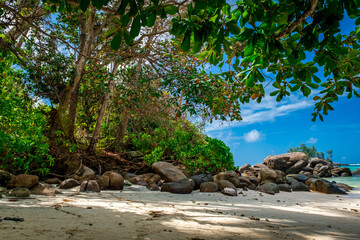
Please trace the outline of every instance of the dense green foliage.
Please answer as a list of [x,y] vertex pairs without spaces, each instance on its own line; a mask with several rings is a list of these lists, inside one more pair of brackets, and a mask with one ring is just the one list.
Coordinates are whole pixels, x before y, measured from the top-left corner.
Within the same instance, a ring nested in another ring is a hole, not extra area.
[[205,136],[193,125],[182,121],[172,121],[171,125],[174,129],[167,129],[159,127],[154,130],[152,134],[146,133],[128,135],[129,140],[134,146],[136,150],[139,150],[146,154],[145,157],[145,162],[149,164],[163,160],[170,160],[176,163],[180,163],[188,169],[190,173],[210,171],[212,173],[216,173],[225,170],[234,170],[234,163],[230,148],[225,145],[222,141]]
[[[49,148],[48,141],[44,134],[46,123],[46,118],[43,109],[34,106],[33,100],[26,94],[22,80],[23,75],[22,72],[12,68],[12,61],[0,61],[0,71],[2,74],[0,80],[0,168],[11,169],[14,173],[15,171],[28,172],[35,172],[42,175],[46,175],[49,171],[49,167],[54,164],[53,158],[49,154]],[[4,57],[2,54],[0,58]]]
[[[323,159],[325,159],[325,154],[322,152],[318,152],[316,148],[313,146],[308,147],[304,144],[301,144],[299,147],[295,148],[291,148],[287,151],[290,152],[304,152],[309,158],[309,159],[313,157],[317,157]],[[332,162],[332,157],[333,153],[332,150],[327,150],[328,157],[327,155],[326,159],[328,162]]]
[[[2,56],[1,108],[1,151],[2,167],[11,165],[29,171],[47,172],[47,167],[53,163],[48,154],[47,139],[43,136],[46,125],[49,142],[67,147],[70,152],[87,147],[89,154],[101,149],[123,151],[129,150],[125,142],[134,148],[145,152],[148,164],[161,159],[176,161],[195,171],[229,169],[233,167],[232,157],[227,147],[220,141],[203,136],[198,130],[183,123],[188,116],[194,115],[205,120],[241,120],[240,105],[253,101],[261,102],[265,95],[265,88],[271,84],[276,90],[269,94],[280,101],[295,91],[299,91],[306,97],[310,96],[312,89],[320,89],[315,94],[313,120],[322,119],[332,108],[331,104],[344,94],[349,98],[358,95],[360,71],[360,0],[296,0],[266,1],[186,0],[182,1],[162,0],[81,0],[77,1],[57,0],[34,1],[20,0],[0,0],[0,49]],[[29,96],[45,98],[49,105],[49,118],[45,119],[40,107],[35,107]],[[349,17],[355,23],[351,32],[346,34],[340,33],[340,23]],[[305,151],[309,157],[325,155],[305,146],[295,149]],[[208,64],[221,68],[220,72],[212,73],[206,72]]]

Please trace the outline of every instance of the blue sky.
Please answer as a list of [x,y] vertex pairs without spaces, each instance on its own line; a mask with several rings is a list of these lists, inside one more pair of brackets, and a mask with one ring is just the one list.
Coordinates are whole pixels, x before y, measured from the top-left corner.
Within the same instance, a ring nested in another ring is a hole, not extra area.
[[347,99],[346,97],[341,97],[338,102],[333,104],[335,110],[329,112],[329,116],[325,116],[324,122],[319,121],[311,122],[311,115],[314,103],[311,97],[307,98],[295,94],[288,99],[279,103],[272,97],[266,97],[261,104],[253,103],[243,106],[242,110],[244,121],[235,123],[217,123],[207,126],[206,130],[206,134],[224,141],[230,147],[234,157],[235,165],[240,166],[246,163],[254,164],[262,162],[266,156],[285,153],[291,147],[298,147],[302,142],[310,146],[315,146],[317,150],[326,153],[327,150],[333,150],[333,159],[335,162],[350,163],[360,163],[360,151],[358,151],[360,132],[360,98]]
[[[360,163],[360,150],[358,150],[360,134],[360,99],[355,97],[348,99],[344,96],[339,98],[339,101],[333,104],[335,111],[329,111],[329,115],[324,117],[324,123],[319,120],[315,122],[311,121],[311,114],[314,107],[313,94],[307,98],[298,93],[294,94],[280,102],[276,102],[275,98],[268,96],[263,99],[262,103],[258,104],[254,102],[247,104],[242,107],[242,116],[244,120],[241,122],[224,123],[218,122],[206,126],[205,133],[210,136],[224,141],[231,148],[236,166],[241,166],[247,163],[253,164],[258,163],[262,163],[266,156],[285,153],[292,147],[298,147],[302,142],[309,146],[315,146],[317,150],[326,153],[327,150],[333,150],[333,159],[335,162],[348,163]],[[341,23],[341,34],[347,34],[355,28],[354,21],[346,17]],[[321,70],[316,75],[324,80],[323,73]],[[266,91],[271,92],[272,88]]]

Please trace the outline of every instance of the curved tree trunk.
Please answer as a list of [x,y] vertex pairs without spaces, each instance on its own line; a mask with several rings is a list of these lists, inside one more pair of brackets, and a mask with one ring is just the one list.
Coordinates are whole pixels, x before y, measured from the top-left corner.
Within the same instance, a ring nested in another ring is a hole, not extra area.
[[88,149],[89,152],[93,153],[95,152],[99,136],[101,131],[101,127],[103,122],[106,110],[110,100],[110,97],[113,91],[114,81],[114,76],[116,75],[119,65],[119,63],[115,62],[113,68],[111,75],[112,73],[112,75],[109,80],[109,91],[105,93],[104,100],[102,105],[100,109],[95,128],[91,140],[90,138],[90,143]]

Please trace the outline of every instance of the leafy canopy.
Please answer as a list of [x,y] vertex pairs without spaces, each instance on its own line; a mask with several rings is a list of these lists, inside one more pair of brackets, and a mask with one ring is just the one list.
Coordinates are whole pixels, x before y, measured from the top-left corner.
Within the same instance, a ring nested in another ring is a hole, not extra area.
[[[219,76],[224,84],[232,87],[232,96],[243,104],[252,100],[260,102],[265,95],[265,88],[270,82],[277,89],[270,94],[280,101],[294,91],[299,91],[308,98],[314,88],[319,90],[314,98],[315,104],[313,120],[318,117],[323,121],[323,114],[327,115],[329,110],[333,110],[331,103],[338,100],[338,96],[346,93],[349,99],[354,95],[359,97],[357,90],[360,86],[359,77],[360,71],[359,50],[360,22],[360,0],[316,0],[308,1],[302,0],[258,1],[250,0],[238,1],[231,5],[224,0],[167,1],[122,0],[114,15],[119,20],[118,31],[112,41],[112,46],[115,50],[123,40],[129,45],[140,32],[141,27],[152,27],[157,17],[165,18],[171,15],[172,19],[171,33],[180,40],[182,50],[197,53],[199,59],[220,67],[229,64],[228,70],[223,72]],[[348,35],[340,34],[340,23],[346,15],[355,21],[356,27]],[[111,2],[107,0],[92,0],[91,4],[104,11],[111,6]],[[80,7],[84,12],[90,5],[90,0],[80,0]],[[324,73],[325,81],[317,74],[321,68]],[[130,33],[123,23],[131,23]],[[267,77],[266,72],[272,73],[275,77]],[[232,119],[242,119],[239,115]]]

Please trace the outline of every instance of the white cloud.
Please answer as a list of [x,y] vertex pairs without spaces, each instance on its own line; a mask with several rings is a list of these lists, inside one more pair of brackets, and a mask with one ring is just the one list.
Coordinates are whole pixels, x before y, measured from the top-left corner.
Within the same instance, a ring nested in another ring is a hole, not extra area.
[[264,136],[265,135],[258,131],[259,130],[254,129],[249,132],[244,134],[244,139],[245,141],[250,143],[255,142],[261,140]]
[[306,141],[306,144],[316,144],[318,140],[317,138],[311,137],[310,139]]
[[[243,120],[239,122],[229,122],[225,123],[221,121],[216,121],[211,124],[207,124],[205,128],[206,132],[225,129],[233,127],[248,125],[265,122],[271,122],[275,121],[279,117],[288,115],[293,112],[311,107],[314,103],[310,99],[294,94],[280,102],[277,102],[274,97],[267,96],[263,101],[259,104],[253,101],[249,103],[242,106],[241,113]],[[309,114],[309,120],[311,117]]]

